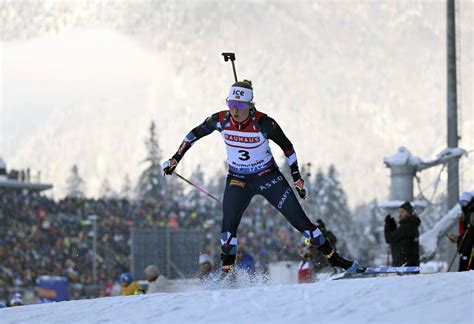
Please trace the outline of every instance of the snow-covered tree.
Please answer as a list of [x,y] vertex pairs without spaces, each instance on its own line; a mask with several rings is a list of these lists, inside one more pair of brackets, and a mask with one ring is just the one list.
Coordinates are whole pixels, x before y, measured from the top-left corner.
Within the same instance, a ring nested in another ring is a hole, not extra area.
[[131,200],[132,198],[132,183],[130,179],[128,172],[127,174],[125,174],[120,192],[120,196],[122,199]]
[[116,195],[112,188],[109,180],[107,179],[109,178],[104,178],[104,179],[100,187],[99,193],[99,197],[102,198],[112,198]]
[[85,195],[85,189],[86,191],[85,183],[81,176],[79,175],[79,171],[78,167],[75,163],[71,168],[71,172],[70,175],[67,179],[66,182],[66,186],[67,196],[73,198],[83,198]]
[[[313,220],[312,213],[312,212],[314,208],[314,200],[313,200],[309,198],[313,193],[311,177],[312,176],[311,171],[311,163],[303,163],[300,167],[300,173],[302,178],[305,182],[305,186],[307,190],[308,198],[304,200],[300,200],[300,202],[304,210],[308,213],[308,217]],[[289,174],[289,178],[290,184],[292,184],[293,180],[290,173],[287,174]],[[295,189],[295,194],[296,194],[298,198],[298,195]],[[291,188],[294,188],[293,184]],[[287,169],[289,168],[284,168]]]
[[311,188],[313,192],[313,193],[316,197],[318,195],[320,190],[322,189],[324,184],[325,176],[322,170],[320,169],[319,168],[313,180],[311,183]]
[[147,167],[142,173],[139,178],[137,186],[137,193],[140,200],[154,203],[158,202],[165,193],[164,190],[164,178],[161,174],[161,165],[160,163],[161,159],[158,141],[156,131],[156,125],[152,120],[149,130],[149,136],[146,140],[145,143],[147,151],[147,156],[143,162],[147,163]]
[[353,239],[352,245],[354,248],[352,251],[357,260],[365,264],[374,265],[386,265],[387,253],[387,244],[385,243],[383,230],[384,228],[384,216],[381,211],[377,206],[377,201],[373,200],[372,202],[363,205],[357,206],[353,213],[353,217],[355,222],[354,226],[357,229],[358,233]]
[[[197,209],[204,210],[210,198],[205,195],[201,192],[195,189],[194,189],[189,191],[189,192],[186,196],[187,206],[193,210]],[[205,186],[204,178],[204,174],[202,170],[200,165],[198,165],[190,178],[191,182],[192,182],[199,186]]]
[[315,206],[316,208],[315,212],[324,222],[328,230],[330,230],[337,236],[338,242],[337,248],[348,254],[349,247],[353,244],[353,240],[357,235],[355,223],[351,216],[347,202],[347,197],[338,179],[336,169],[334,165],[330,165],[328,172],[322,179],[320,171],[316,176],[315,185],[315,188],[320,187],[315,198],[316,202]]
[[[211,194],[222,201],[223,201],[223,197],[225,189],[226,183],[227,167],[227,163],[224,161],[221,168],[217,169],[207,185]],[[208,207],[210,216],[220,219],[222,215],[222,211],[221,204],[213,199],[209,199],[209,203]]]

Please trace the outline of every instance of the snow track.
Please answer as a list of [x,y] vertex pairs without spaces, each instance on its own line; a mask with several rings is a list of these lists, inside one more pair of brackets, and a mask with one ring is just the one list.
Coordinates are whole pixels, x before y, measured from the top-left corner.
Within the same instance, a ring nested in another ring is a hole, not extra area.
[[27,306],[0,310],[0,319],[2,323],[185,323],[207,323],[211,322],[238,323],[364,323],[368,322],[385,323],[474,323],[474,271],[461,273],[447,273],[429,274],[395,277],[384,277],[334,281],[324,281],[312,284],[294,285],[263,286],[226,290],[195,290],[172,294],[158,294],[123,297],[115,297]]

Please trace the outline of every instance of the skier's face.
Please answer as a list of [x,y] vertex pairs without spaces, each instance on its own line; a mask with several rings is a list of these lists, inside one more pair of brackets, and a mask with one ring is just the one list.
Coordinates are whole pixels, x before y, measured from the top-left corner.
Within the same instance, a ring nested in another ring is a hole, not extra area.
[[236,107],[232,107],[234,108],[230,108],[230,111],[233,119],[238,122],[241,122],[247,119],[249,115],[250,108],[243,109],[239,109]]

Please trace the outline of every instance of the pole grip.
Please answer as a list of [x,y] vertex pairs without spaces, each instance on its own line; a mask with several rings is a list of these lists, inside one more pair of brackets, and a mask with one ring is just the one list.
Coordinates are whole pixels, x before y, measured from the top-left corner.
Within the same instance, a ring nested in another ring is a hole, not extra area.
[[224,58],[225,63],[226,62],[229,60],[231,61],[234,75],[235,82],[238,82],[237,73],[236,75],[236,70],[234,62],[236,58],[235,57],[235,53],[229,52],[223,52],[222,54]]

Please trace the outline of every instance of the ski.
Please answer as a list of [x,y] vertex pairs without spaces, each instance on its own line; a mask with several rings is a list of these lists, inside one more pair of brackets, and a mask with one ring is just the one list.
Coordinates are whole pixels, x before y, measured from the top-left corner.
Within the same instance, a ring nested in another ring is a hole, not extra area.
[[366,268],[365,272],[357,273],[352,274],[352,273],[345,272],[336,274],[330,277],[329,280],[351,279],[360,278],[376,277],[380,276],[399,275],[418,274],[420,271],[420,267],[412,266],[406,267],[370,267]]
[[369,267],[361,274],[371,274],[392,273],[419,273],[420,271],[420,267],[418,266],[395,267],[391,267],[385,266],[383,267]]

